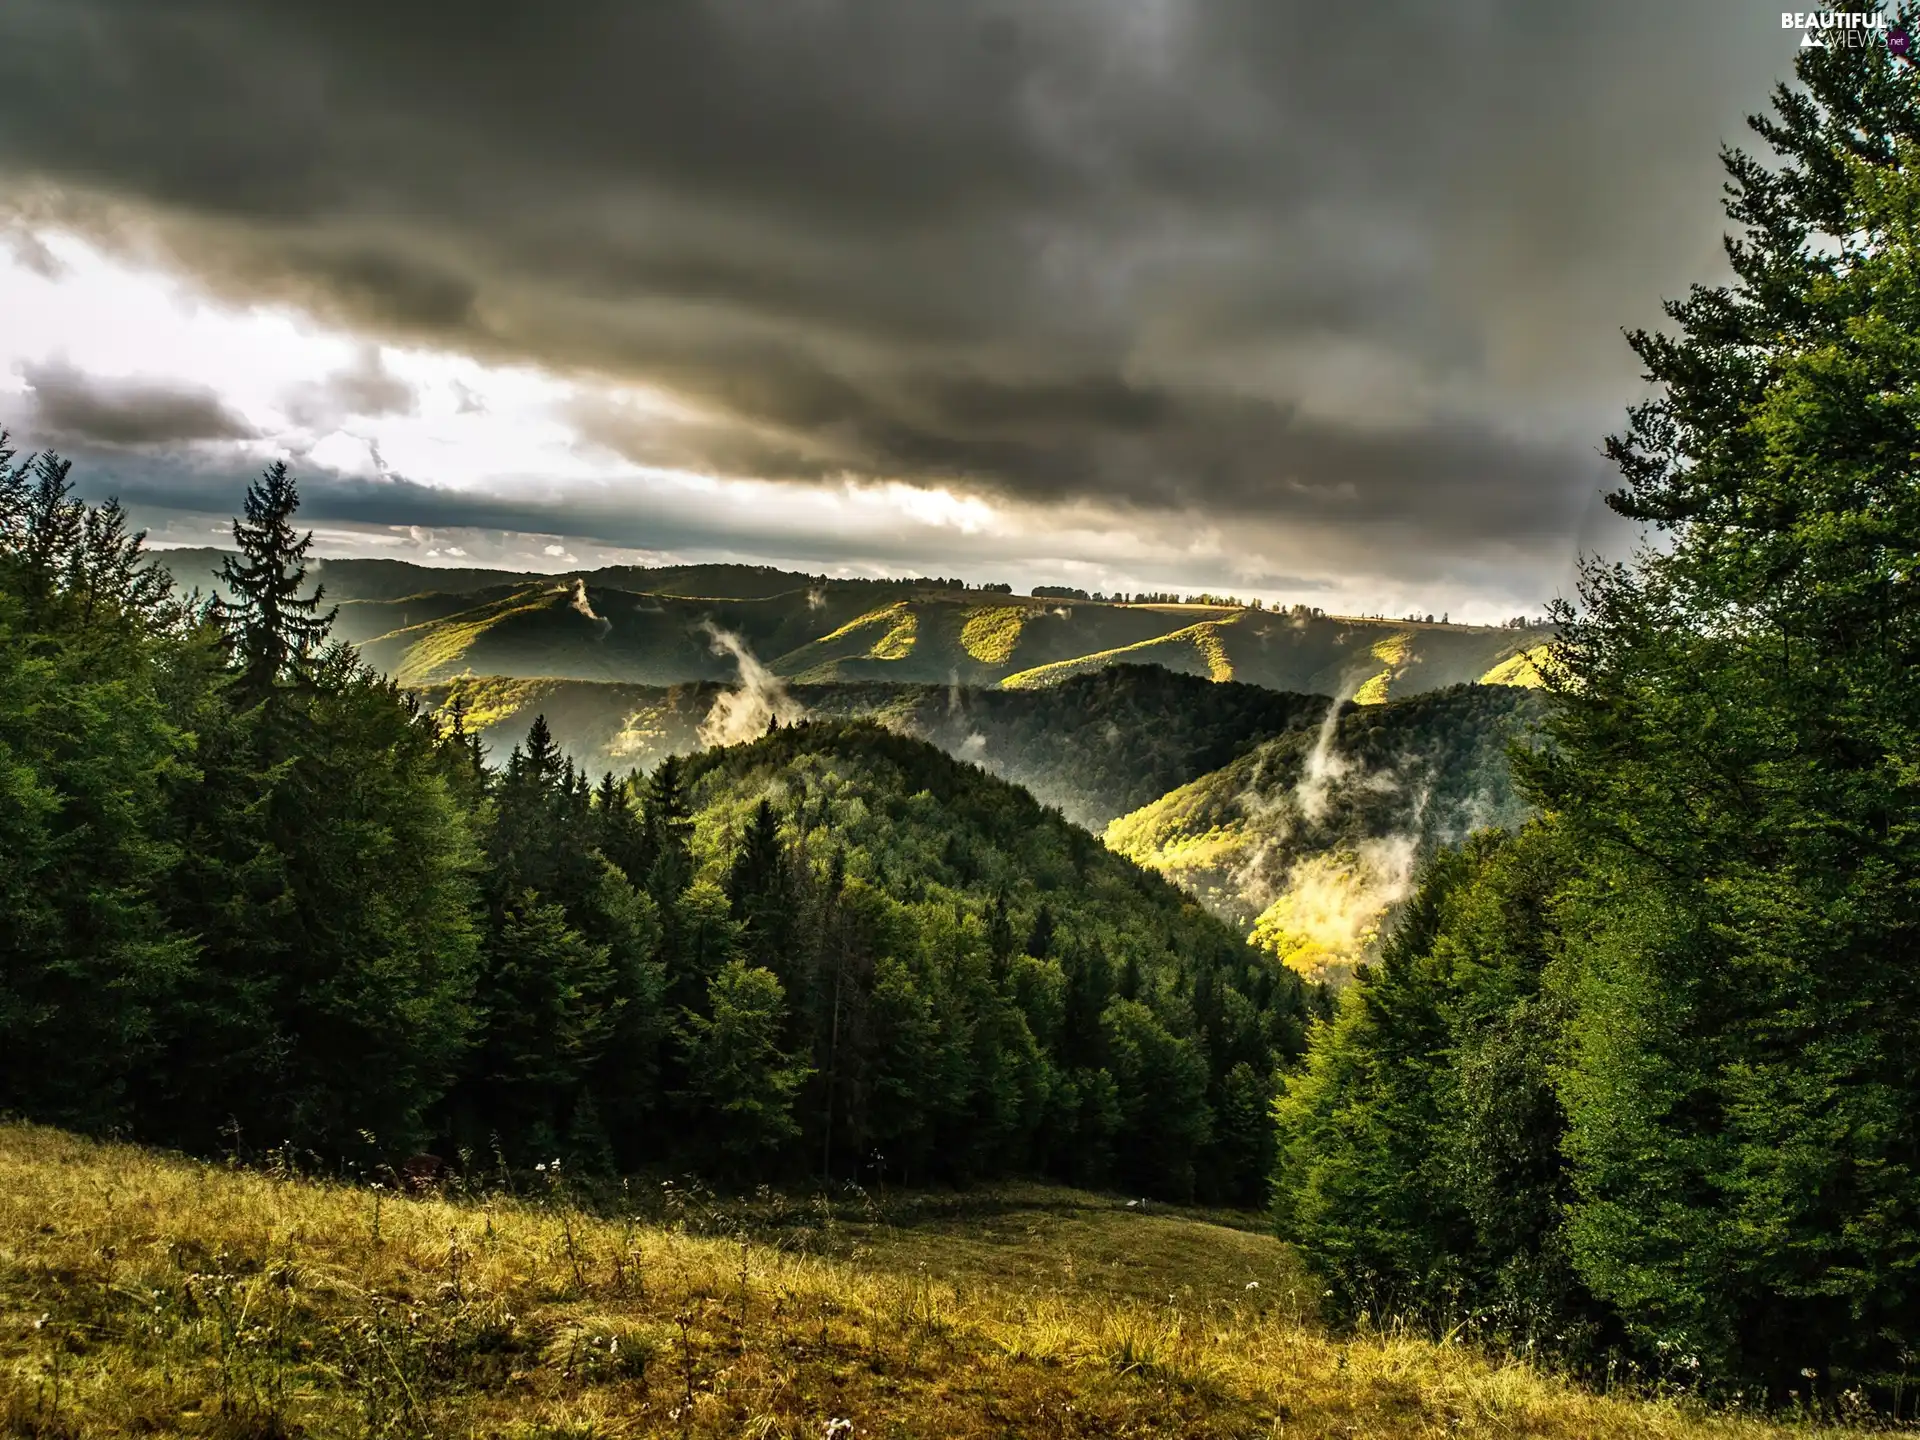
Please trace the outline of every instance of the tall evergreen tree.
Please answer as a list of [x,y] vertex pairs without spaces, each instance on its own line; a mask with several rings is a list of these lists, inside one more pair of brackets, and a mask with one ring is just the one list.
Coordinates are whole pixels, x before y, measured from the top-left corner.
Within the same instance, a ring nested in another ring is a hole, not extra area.
[[780,1048],[786,995],[773,973],[737,959],[729,961],[712,979],[705,1014],[688,1010],[682,1018],[681,1038],[688,1084],[682,1099],[694,1107],[706,1136],[702,1147],[724,1167],[736,1172],[800,1133],[792,1105],[808,1071]]
[[1571,1236],[1579,1268],[1651,1350],[1694,1357],[1708,1373],[1790,1387],[1877,1382],[1920,1340],[1920,984],[1920,550],[1920,363],[1915,214],[1920,212],[1920,97],[1910,67],[1881,46],[1803,50],[1797,89],[1779,89],[1773,115],[1753,122],[1772,158],[1728,153],[1733,285],[1699,289],[1666,307],[1675,332],[1631,337],[1657,391],[1608,447],[1626,482],[1609,503],[1662,536],[1627,568],[1588,567],[1579,612],[1563,607],[1550,675],[1561,709],[1534,783],[1594,861],[1581,888],[1566,1100],[1578,1191]]
[[469,1039],[477,939],[471,911],[476,850],[459,755],[417,704],[327,639],[332,613],[320,610],[321,591],[302,594],[311,535],[297,536],[288,523],[300,501],[287,467],[276,463],[248,492],[245,517],[233,530],[241,551],[223,573],[233,597],[210,608],[224,632],[235,682],[224,703],[201,712],[199,784],[179,790],[177,824],[184,863],[167,899],[176,926],[200,938],[203,961],[149,1096],[161,1133],[194,1145],[235,1124],[256,1144],[296,1143],[338,1152],[369,1132],[385,1147],[422,1144]]
[[312,533],[297,534],[290,523],[299,505],[297,489],[285,461],[274,461],[246,493],[243,515],[233,521],[232,534],[238,553],[224,558],[220,577],[230,596],[213,602],[215,614],[230,636],[249,690],[260,695],[278,681],[302,678],[324,645],[337,610],[321,611],[325,588],[317,585],[311,595],[303,595]]
[[0,1100],[1,1108],[91,1129],[133,1119],[135,1076],[151,1058],[196,955],[192,939],[171,929],[159,900],[178,855],[167,841],[166,810],[170,784],[189,773],[172,690],[192,670],[197,639],[115,504],[91,508],[72,498],[67,462],[44,455],[20,465],[0,433],[0,855]]

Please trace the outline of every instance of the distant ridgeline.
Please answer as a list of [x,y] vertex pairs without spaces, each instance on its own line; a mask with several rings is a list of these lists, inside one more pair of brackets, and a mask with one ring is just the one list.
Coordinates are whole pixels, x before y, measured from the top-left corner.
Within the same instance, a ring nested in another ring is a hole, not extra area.
[[[1221,604],[1133,604],[1012,595],[951,580],[828,580],[762,567],[719,565],[611,569],[559,577],[470,569],[442,570],[382,559],[317,562],[316,573],[341,611],[335,632],[405,686],[429,685],[468,675],[579,679],[659,686],[735,679],[737,662],[712,632],[726,631],[778,677],[804,684],[879,681],[1033,689],[1118,663],[1156,664],[1173,671],[1303,693],[1352,695],[1365,704],[1468,682],[1532,684],[1529,656],[1547,637],[1546,630],[1332,617],[1306,610],[1272,611]],[[163,556],[182,585],[207,582],[219,552],[175,550]]]

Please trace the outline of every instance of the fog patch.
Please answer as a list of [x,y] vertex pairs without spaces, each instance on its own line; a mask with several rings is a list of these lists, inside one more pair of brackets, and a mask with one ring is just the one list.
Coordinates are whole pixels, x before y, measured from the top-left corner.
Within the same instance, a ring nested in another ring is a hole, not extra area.
[[1416,833],[1408,832],[1363,841],[1355,846],[1308,855],[1292,863],[1278,896],[1255,921],[1250,940],[1297,972],[1315,979],[1344,980],[1368,956],[1392,910],[1410,895],[1421,844]]
[[748,741],[765,734],[775,721],[783,725],[792,723],[806,714],[803,706],[789,695],[783,681],[760,663],[740,636],[704,619],[698,628],[708,636],[712,654],[732,656],[739,670],[738,686],[719,695],[697,731],[702,746],[728,745]]
[[595,612],[589,600],[584,580],[576,579],[570,605],[572,609],[596,625],[596,639],[604,639],[611,629],[611,622]]

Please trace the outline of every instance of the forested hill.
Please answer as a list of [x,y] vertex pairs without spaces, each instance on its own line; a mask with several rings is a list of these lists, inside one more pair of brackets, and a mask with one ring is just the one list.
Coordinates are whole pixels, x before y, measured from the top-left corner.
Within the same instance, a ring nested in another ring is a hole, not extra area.
[[1116,1179],[1162,1192],[1250,1197],[1259,1191],[1274,1066],[1300,1052],[1312,997],[1296,976],[1259,954],[1177,888],[1118,856],[1024,792],[924,743],[864,722],[811,722],[788,727],[751,744],[708,751],[686,763],[683,779],[695,819],[694,856],[699,873],[722,878],[742,927],[742,955],[777,976],[811,1029],[815,1074],[797,1108],[815,1145],[833,1122],[848,1146],[877,1146],[913,1174],[958,1166],[1037,1168],[1085,1181]]
[[670,1165],[743,1185],[807,1176],[922,1181],[1039,1174],[1169,1196],[1256,1202],[1264,1190],[1276,1073],[1300,1052],[1317,995],[1182,895],[1020,790],[927,744],[866,722],[757,726],[748,742],[591,783],[538,716],[492,768],[458,715],[437,716],[330,639],[328,609],[310,592],[291,473],[276,463],[250,488],[220,603],[181,605],[116,508],[75,501],[66,464],[48,455],[17,466],[0,444],[0,852],[0,1111],[208,1151],[298,1150],[368,1164],[428,1147],[527,1168],[536,1157],[606,1174]]
[[[1318,724],[1328,700],[1172,672],[1153,666],[1122,664],[1075,676],[1055,686],[1020,691],[880,682],[786,686],[790,714],[824,718],[871,718],[1019,784],[1091,830],[1229,762],[1254,744],[1294,727]],[[536,716],[544,716],[561,752],[591,771],[649,769],[667,755],[704,749],[703,731],[731,688],[717,682],[659,687],[600,682],[489,676],[464,678],[421,688],[425,703],[444,714],[457,704],[497,761],[523,736]]]

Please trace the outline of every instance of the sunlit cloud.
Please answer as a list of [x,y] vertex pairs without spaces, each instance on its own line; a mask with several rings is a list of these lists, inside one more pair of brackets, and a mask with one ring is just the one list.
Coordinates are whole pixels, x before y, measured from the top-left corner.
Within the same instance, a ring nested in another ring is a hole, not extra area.
[[[686,425],[700,416],[685,399],[599,377],[496,364],[429,347],[380,344],[284,307],[222,303],[168,270],[110,253],[68,232],[30,231],[0,253],[0,418],[24,444],[56,443],[125,494],[160,546],[219,544],[226,533],[217,505],[235,505],[245,476],[272,457],[291,457],[305,482],[319,551],[555,572],[606,564],[722,559],[781,564],[828,575],[963,572],[976,579],[1075,584],[1091,590],[1228,590],[1277,602],[1304,598],[1354,609],[1437,609],[1501,619],[1524,597],[1554,588],[1571,557],[1518,557],[1514,570],[1382,578],[1361,543],[1256,522],[1227,528],[1202,513],[1150,512],[1076,496],[1049,503],[970,493],[950,486],[842,478],[800,483],[636,463],[582,430],[580,416],[615,409],[631,427]],[[143,445],[135,422],[149,423],[156,440]]]

